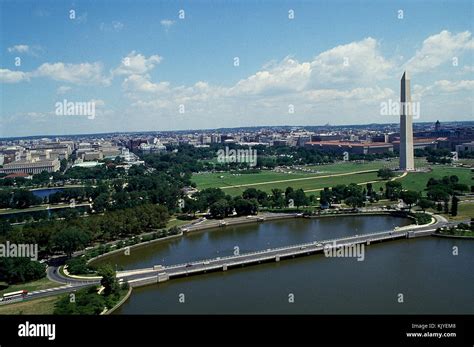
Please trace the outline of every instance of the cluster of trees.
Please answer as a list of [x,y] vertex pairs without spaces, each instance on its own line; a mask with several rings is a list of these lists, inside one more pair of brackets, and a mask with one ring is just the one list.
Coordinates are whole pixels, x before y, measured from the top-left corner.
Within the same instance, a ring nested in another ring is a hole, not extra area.
[[449,200],[451,200],[451,214],[456,217],[458,210],[458,206],[459,198],[455,195],[462,193],[469,192],[469,187],[465,184],[459,183],[459,178],[455,175],[450,176],[445,176],[440,179],[430,178],[426,186],[427,193],[427,197],[435,204],[438,211],[444,211],[444,213],[449,213]]
[[37,205],[42,203],[42,199],[36,196],[31,192],[27,190],[23,189],[7,189],[3,190],[0,190],[0,208],[16,208],[21,209],[29,207],[33,205]]
[[[362,207],[366,199],[367,194],[367,190],[358,185],[354,183],[347,185],[337,185],[331,188],[326,187],[320,193],[320,203],[322,207],[329,207],[333,204],[338,204],[343,202],[353,208]],[[372,195],[372,185],[370,185],[371,193]]]
[[0,280],[9,284],[22,283],[39,279],[45,277],[45,272],[46,266],[42,264],[37,261],[32,260],[28,258],[0,257]]
[[[385,197],[393,201],[401,198],[410,208],[416,204],[424,211],[429,208],[436,207],[439,212],[444,211],[445,214],[450,213],[455,217],[457,214],[459,199],[456,195],[470,191],[469,188],[466,184],[459,183],[459,178],[455,175],[450,176],[445,176],[440,179],[430,178],[426,186],[426,197],[422,196],[421,192],[406,190],[404,190],[400,181],[390,181],[385,183]],[[451,211],[449,208],[449,202],[451,199]]]
[[448,164],[452,162],[452,152],[447,149],[440,149],[426,148],[424,149],[416,149],[414,153],[416,157],[426,157],[427,161],[431,163],[433,163]]
[[26,224],[21,228],[8,230],[0,238],[7,239],[15,243],[36,243],[43,252],[50,255],[60,251],[70,256],[73,252],[82,249],[95,242],[106,242],[153,231],[165,227],[169,217],[167,208],[160,205],[144,204],[135,207],[117,211],[110,211],[100,215],[92,215],[87,218],[74,218],[62,220],[52,220]]
[[270,195],[263,191],[253,188],[249,188],[244,191],[241,196],[234,197],[227,195],[219,188],[211,188],[205,189],[197,193],[191,198],[184,198],[184,206],[182,211],[186,213],[193,214],[197,212],[206,212],[208,209],[210,214],[213,218],[223,218],[235,214],[238,216],[256,214],[260,207],[283,208],[292,205],[297,208],[308,205],[311,202],[302,189],[295,190],[291,187],[287,187],[285,191],[273,188]]
[[62,297],[55,305],[54,314],[69,315],[73,314],[86,315],[99,315],[105,308],[109,309],[116,305],[125,291],[128,291],[129,286],[126,282],[121,285],[117,282],[115,271],[111,265],[108,264],[98,269],[98,275],[102,277],[101,284],[104,288],[102,294],[98,294],[97,287],[94,286],[89,288],[78,290],[72,298],[69,293]]

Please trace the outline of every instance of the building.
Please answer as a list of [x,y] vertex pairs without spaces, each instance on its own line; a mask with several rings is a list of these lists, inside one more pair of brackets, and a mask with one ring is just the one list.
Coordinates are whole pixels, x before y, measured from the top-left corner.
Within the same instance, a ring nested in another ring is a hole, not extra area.
[[29,174],[38,174],[44,171],[49,172],[57,172],[60,168],[60,162],[57,158],[52,160],[47,160],[25,161],[22,160],[9,163],[4,165],[0,172],[9,174],[12,173],[21,172]]
[[458,145],[456,145],[456,151],[458,154],[461,153],[470,152],[470,153],[474,152],[474,140],[473,142],[465,143]]
[[351,154],[377,154],[391,152],[393,151],[393,145],[388,143],[361,142],[335,141],[317,141],[315,142],[307,142],[305,145],[306,148],[313,148],[322,151],[336,153],[340,153],[347,152]]
[[409,80],[406,70],[401,78],[401,95],[400,99],[401,103],[400,128],[400,169],[406,171],[411,171],[415,169],[414,164],[413,134],[413,121],[411,97],[410,84],[410,78]]
[[[426,149],[430,148],[433,149],[437,149],[438,141],[443,140],[443,138],[414,138],[413,141],[413,150],[418,149]],[[392,142],[395,151],[399,151],[400,153],[400,140],[394,140]]]

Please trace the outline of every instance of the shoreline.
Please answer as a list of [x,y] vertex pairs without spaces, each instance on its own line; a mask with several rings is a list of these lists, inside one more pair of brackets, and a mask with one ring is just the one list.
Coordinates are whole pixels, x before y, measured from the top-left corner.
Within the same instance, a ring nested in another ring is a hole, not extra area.
[[[397,218],[407,218],[415,222],[409,225],[417,225],[415,220],[412,216],[406,215],[408,216],[397,215],[397,211],[371,211],[355,213],[353,212],[341,213],[330,213],[312,216],[304,216],[300,213],[274,213],[266,212],[261,215],[255,215],[250,218],[246,217],[235,217],[225,218],[221,220],[204,220],[210,222],[197,225],[195,224],[190,224],[180,227],[181,231],[178,234],[139,243],[111,251],[94,257],[87,260],[87,264],[92,264],[99,259],[106,258],[125,251],[126,249],[139,248],[161,241],[166,241],[175,238],[182,237],[189,233],[206,231],[234,226],[257,223],[263,223],[269,221],[273,221],[299,218],[312,219],[332,217],[354,217],[375,216],[379,215],[384,216],[388,215]],[[223,222],[227,223],[224,225],[220,224]]]

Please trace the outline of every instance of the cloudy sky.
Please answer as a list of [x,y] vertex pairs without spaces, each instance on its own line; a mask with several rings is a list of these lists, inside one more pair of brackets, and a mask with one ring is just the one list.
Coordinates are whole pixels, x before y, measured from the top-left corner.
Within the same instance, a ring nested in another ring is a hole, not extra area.
[[[437,1],[204,1],[15,1],[1,0],[0,4],[1,16],[0,57],[0,137],[36,135],[91,133],[115,131],[168,130],[263,125],[304,125],[381,123],[398,122],[398,116],[381,114],[381,104],[399,100],[400,76],[405,69],[409,71],[414,99],[420,103],[421,112],[419,121],[473,120],[474,80],[473,1]],[[65,101],[76,103],[90,102],[95,104],[95,116],[57,114],[56,105]]]

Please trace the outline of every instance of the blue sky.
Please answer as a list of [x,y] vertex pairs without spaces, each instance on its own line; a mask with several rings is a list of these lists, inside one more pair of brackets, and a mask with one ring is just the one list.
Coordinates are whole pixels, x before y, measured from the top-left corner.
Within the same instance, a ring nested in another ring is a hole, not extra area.
[[[1,87],[0,136],[16,136],[46,134],[89,133],[111,131],[163,130],[230,126],[348,124],[397,122],[397,116],[388,117],[380,114],[381,103],[398,99],[400,75],[405,68],[411,73],[413,98],[421,104],[420,121],[473,120],[473,1],[158,1],[1,1],[0,74]],[[95,117],[56,115],[55,104],[64,100],[75,102],[94,102],[96,109]],[[239,66],[234,66],[234,57],[239,57]],[[21,58],[21,65],[15,66],[15,58]],[[70,10],[75,10],[75,19],[70,18]],[[294,10],[294,19],[289,18],[289,10]],[[184,10],[184,18],[179,18],[179,10]],[[403,10],[403,18],[399,18],[399,10]]]

